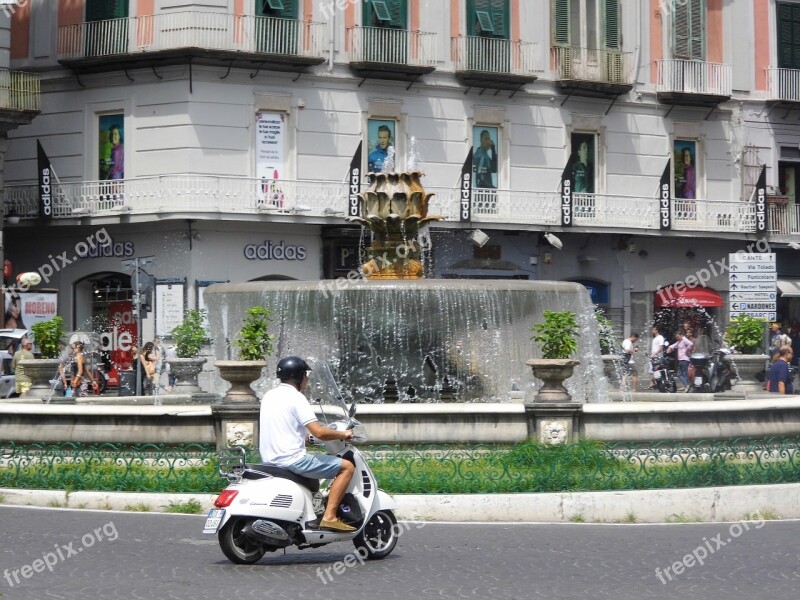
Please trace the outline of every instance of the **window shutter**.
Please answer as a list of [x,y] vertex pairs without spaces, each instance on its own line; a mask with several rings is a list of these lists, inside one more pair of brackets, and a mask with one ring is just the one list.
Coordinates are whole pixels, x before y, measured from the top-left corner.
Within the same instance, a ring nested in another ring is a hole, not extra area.
[[270,5],[269,0],[255,0],[256,4],[256,16],[262,16],[287,19],[297,19],[297,0],[280,0],[280,4],[283,4],[283,9],[273,9]]
[[777,6],[778,27],[778,68],[784,68],[796,69],[800,68],[800,6],[782,3]]
[[673,58],[691,60],[705,60],[704,40],[705,20],[705,0],[688,0],[684,4],[676,3],[674,7],[673,32]]
[[[470,36],[474,36],[493,37],[507,39],[509,38],[509,4],[508,0],[468,0],[467,4],[468,26],[468,32]],[[482,12],[488,14],[491,22],[493,31],[486,31],[479,27],[479,19],[478,12]]]
[[128,8],[128,0],[87,0],[85,11],[85,18],[87,22],[99,21],[112,19],[125,18],[129,17]]
[[509,20],[508,15],[509,9],[508,0],[490,0],[490,13],[494,28],[494,36],[509,40],[510,33],[508,27]]
[[554,0],[553,21],[553,41],[554,45],[563,46],[570,46],[570,22],[569,17],[570,13],[569,4],[569,0]]
[[390,12],[391,18],[390,24],[392,28],[407,29],[407,0],[386,0]]
[[690,2],[691,10],[691,25],[689,41],[690,47],[691,59],[696,60],[705,60],[704,36],[705,30],[705,0],[694,0]]
[[619,0],[605,0],[604,4],[605,14],[605,47],[608,49],[613,49],[617,50],[621,49],[620,19]]

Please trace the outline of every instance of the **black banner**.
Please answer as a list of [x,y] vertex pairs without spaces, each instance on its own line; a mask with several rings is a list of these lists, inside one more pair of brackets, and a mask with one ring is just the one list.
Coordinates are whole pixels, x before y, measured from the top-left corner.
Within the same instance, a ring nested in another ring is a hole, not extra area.
[[767,213],[766,190],[766,166],[762,166],[762,169],[756,184],[755,197],[756,233],[766,235],[767,231]]
[[359,216],[360,202],[359,196],[361,185],[361,175],[362,151],[363,139],[359,144],[351,162],[348,174],[348,216]]
[[53,193],[55,185],[55,178],[51,164],[40,142],[37,139],[37,159],[39,195],[39,217],[43,219],[53,219]]
[[573,169],[576,158],[575,152],[570,157],[564,170],[561,177],[561,191],[560,200],[561,226],[570,227],[573,223],[573,198],[574,178]]
[[470,148],[468,155],[464,163],[459,181],[460,201],[460,222],[466,222],[471,221],[472,189],[473,165],[473,148]]
[[671,164],[671,158],[669,159],[662,175],[659,186],[659,221],[661,230],[670,230],[672,225],[672,187]]

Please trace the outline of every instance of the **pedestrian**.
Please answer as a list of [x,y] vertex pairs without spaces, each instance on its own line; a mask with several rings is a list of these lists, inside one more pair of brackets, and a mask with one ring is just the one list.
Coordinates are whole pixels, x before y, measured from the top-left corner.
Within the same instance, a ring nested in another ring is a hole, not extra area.
[[690,362],[689,357],[693,348],[693,344],[686,335],[684,330],[677,330],[676,335],[677,341],[667,348],[667,352],[671,353],[677,350],[678,370],[678,378],[684,386],[680,391],[689,392],[689,382],[688,371]]
[[23,338],[21,342],[20,349],[13,355],[12,362],[12,366],[15,376],[16,392],[20,395],[25,394],[30,388],[32,384],[31,378],[26,374],[23,366],[19,364],[21,360],[33,360],[35,357],[32,351],[33,343],[30,338]]
[[791,346],[792,344],[791,340],[788,335],[784,334],[781,329],[781,325],[777,322],[773,322],[770,327],[769,342],[769,354],[772,361],[774,362],[779,353],[780,348],[787,345]]
[[[633,333],[622,342],[622,363],[623,371],[621,385],[621,390],[635,392],[638,384],[638,373],[633,355],[640,349],[636,344],[639,338],[638,333]],[[632,381],[632,387],[628,389],[629,377]]]
[[664,351],[664,347],[666,343],[657,326],[653,326],[651,329],[652,336],[650,354],[650,360],[648,366],[648,371],[650,379],[650,385],[647,389],[649,390],[656,389],[656,385],[653,373],[654,373],[653,366],[653,361],[661,356]]
[[77,340],[72,344],[73,354],[71,359],[72,365],[71,371],[72,375],[70,384],[72,389],[72,397],[86,397],[88,393],[88,387],[90,383],[94,390],[97,385],[90,372],[86,367],[85,358],[83,352],[85,344],[81,341]]
[[769,392],[785,395],[793,393],[792,375],[789,366],[793,354],[791,346],[785,345],[779,348],[778,357],[772,364],[769,370],[767,388]]
[[139,354],[139,365],[141,374],[142,388],[143,395],[152,395],[155,391],[158,381],[157,365],[158,359],[158,355],[155,349],[155,344],[152,342],[146,342]]

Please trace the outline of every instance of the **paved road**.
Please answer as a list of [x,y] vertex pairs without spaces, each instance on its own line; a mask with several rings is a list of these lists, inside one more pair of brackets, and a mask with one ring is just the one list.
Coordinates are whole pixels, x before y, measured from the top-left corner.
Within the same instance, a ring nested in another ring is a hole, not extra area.
[[404,532],[394,553],[386,559],[346,568],[344,561],[354,548],[348,544],[268,556],[254,566],[234,566],[223,557],[214,539],[201,536],[202,516],[23,508],[0,505],[0,600],[96,600],[181,599],[204,600],[265,598],[300,599],[444,599],[473,598],[497,600],[548,598],[634,600],[658,599],[795,600],[800,589],[800,521],[735,524],[626,525],[559,524],[555,525],[401,524]]

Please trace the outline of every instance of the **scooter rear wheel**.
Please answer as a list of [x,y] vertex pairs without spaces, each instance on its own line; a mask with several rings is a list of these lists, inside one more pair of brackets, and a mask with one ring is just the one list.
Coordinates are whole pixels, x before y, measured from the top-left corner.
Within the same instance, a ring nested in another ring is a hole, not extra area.
[[398,537],[397,521],[392,511],[378,511],[371,517],[362,530],[354,539],[354,544],[358,552],[362,553],[367,560],[379,560],[384,558],[392,552],[396,545]]
[[244,527],[256,519],[246,517],[232,517],[218,533],[218,539],[220,547],[224,555],[231,561],[237,564],[254,564],[262,558],[268,549],[265,546],[248,538],[243,531]]

